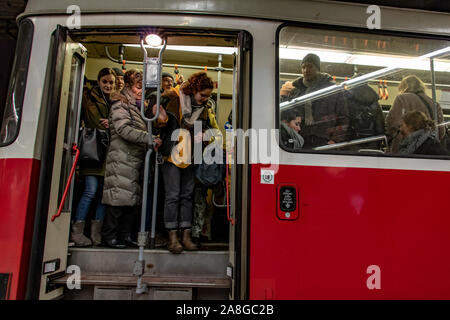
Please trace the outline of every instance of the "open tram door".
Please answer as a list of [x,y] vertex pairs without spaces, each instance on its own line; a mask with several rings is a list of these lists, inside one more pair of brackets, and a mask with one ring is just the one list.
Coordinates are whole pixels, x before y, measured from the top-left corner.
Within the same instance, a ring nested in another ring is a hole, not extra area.
[[[238,139],[234,133],[232,139],[233,145],[231,153],[233,164],[226,167],[230,175],[231,183],[228,184],[230,189],[230,201],[229,212],[227,216],[230,228],[229,257],[229,263],[227,269],[227,274],[231,279],[232,283],[229,298],[235,300],[244,299],[248,299],[248,254],[249,226],[248,215],[250,208],[249,200],[250,184],[249,143],[242,143],[239,149]],[[241,31],[238,35],[238,52],[235,61],[233,76],[233,98],[231,118],[232,124],[234,130],[239,129],[246,133],[250,126],[251,107],[252,69],[252,37],[247,31]]]
[[[39,129],[42,133],[42,166],[40,172],[38,196],[27,289],[27,299],[36,299],[45,300],[59,298],[63,293],[63,288],[52,285],[51,281],[56,278],[64,276],[67,265],[68,239],[69,238],[74,177],[69,184],[69,179],[75,159],[73,144],[78,141],[78,126],[80,118],[84,74],[87,51],[83,45],[75,42],[70,38],[67,28],[59,26],[52,35],[50,48],[49,63],[47,68],[41,115],[39,121]],[[60,208],[65,192],[67,196]]]

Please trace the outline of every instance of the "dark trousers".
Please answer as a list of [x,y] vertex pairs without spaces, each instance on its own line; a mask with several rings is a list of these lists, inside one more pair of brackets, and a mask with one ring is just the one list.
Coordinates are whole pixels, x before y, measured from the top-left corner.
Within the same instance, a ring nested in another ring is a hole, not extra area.
[[113,239],[124,239],[132,234],[134,225],[138,216],[140,212],[140,206],[112,206],[106,205],[106,213],[103,224],[102,229],[102,237],[105,241],[109,241]]
[[192,212],[193,194],[195,183],[195,177],[194,166],[192,165],[186,168],[180,168],[171,163],[166,161],[162,166],[161,170],[163,177],[165,193],[164,220],[165,227],[168,229],[187,228],[191,228],[192,224]]

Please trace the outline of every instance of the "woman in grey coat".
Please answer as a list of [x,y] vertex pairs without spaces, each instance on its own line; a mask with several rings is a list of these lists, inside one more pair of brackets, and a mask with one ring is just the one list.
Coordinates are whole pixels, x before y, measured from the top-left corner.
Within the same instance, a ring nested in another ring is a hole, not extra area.
[[113,103],[109,117],[111,137],[106,163],[103,194],[103,202],[106,206],[106,214],[102,232],[102,236],[105,245],[116,248],[123,248],[127,246],[137,246],[131,236],[132,228],[135,218],[139,214],[139,210],[142,200],[142,183],[141,178],[148,137],[146,122],[142,119],[140,111],[140,102],[142,94],[142,74],[133,70],[125,75],[126,86],[120,94],[112,97]]

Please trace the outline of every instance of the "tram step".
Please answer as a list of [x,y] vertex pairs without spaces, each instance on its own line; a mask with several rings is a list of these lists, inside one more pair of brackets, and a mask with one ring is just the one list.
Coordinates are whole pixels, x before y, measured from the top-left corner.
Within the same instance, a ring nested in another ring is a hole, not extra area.
[[[142,283],[150,287],[181,288],[230,288],[231,283],[229,278],[217,278],[195,277],[163,277],[143,276]],[[86,274],[81,276],[80,281],[80,286],[87,285],[120,286],[130,287],[131,286],[136,286],[137,280],[137,276],[123,275],[104,275]],[[65,285],[71,275],[65,275],[65,276],[52,281],[55,284],[60,284]]]
[[[152,277],[172,277],[176,276],[189,277],[226,278],[226,269],[228,264],[229,256],[228,251],[201,251],[183,252],[180,254],[173,254],[165,250],[144,250],[145,270],[145,275]],[[68,265],[77,265],[80,269],[82,275],[132,275],[135,264],[138,259],[138,249],[84,248],[70,248],[69,255]]]

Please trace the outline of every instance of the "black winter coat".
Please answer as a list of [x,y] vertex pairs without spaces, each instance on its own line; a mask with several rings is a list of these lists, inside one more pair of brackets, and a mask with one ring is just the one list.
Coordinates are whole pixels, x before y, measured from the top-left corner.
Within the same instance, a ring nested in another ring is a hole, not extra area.
[[[342,142],[348,140],[347,133],[349,122],[349,113],[347,105],[342,93],[340,92],[312,101],[312,112],[314,123],[310,125],[306,125],[305,120],[305,104],[298,106],[297,109],[302,118],[301,133],[305,140],[304,148],[313,148],[322,145],[326,145],[331,140],[338,142]],[[290,100],[308,93],[333,85],[332,79],[330,75],[324,73],[320,73],[314,86],[308,89],[303,82],[303,77],[297,78],[293,83],[294,89],[292,89],[286,100]]]
[[427,155],[449,155],[448,151],[435,139],[431,138],[428,138],[414,153],[414,154]]
[[361,85],[345,92],[344,96],[346,97],[350,116],[350,125],[349,134],[351,140],[364,138],[384,134],[384,118],[381,107],[378,102],[379,98],[378,94],[372,88],[367,85]]

